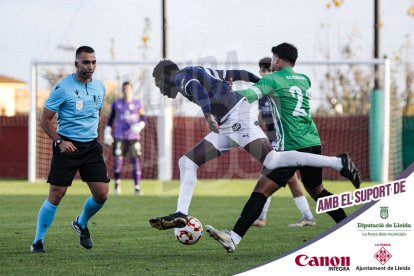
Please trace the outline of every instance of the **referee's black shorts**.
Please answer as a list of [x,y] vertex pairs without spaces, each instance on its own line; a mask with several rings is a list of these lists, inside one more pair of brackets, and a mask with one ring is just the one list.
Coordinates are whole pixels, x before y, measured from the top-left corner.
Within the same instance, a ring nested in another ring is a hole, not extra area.
[[[306,188],[314,188],[322,184],[322,168],[312,167],[300,167],[294,166],[296,167],[285,167],[276,169],[272,171],[265,168],[264,167],[261,173],[282,187],[285,187],[288,182],[292,177],[297,170],[299,170],[301,177],[302,182]],[[298,149],[295,151],[317,154],[321,155],[321,145]]]
[[50,170],[47,182],[56,186],[65,186],[63,187],[71,186],[73,179],[79,169],[79,171],[82,181],[87,182],[100,182],[109,183],[110,180],[103,157],[103,146],[97,139],[87,142],[82,142],[74,141],[64,137],[61,134],[63,140],[72,142],[77,149],[74,153],[64,153],[60,152],[59,146],[53,144],[53,153]]

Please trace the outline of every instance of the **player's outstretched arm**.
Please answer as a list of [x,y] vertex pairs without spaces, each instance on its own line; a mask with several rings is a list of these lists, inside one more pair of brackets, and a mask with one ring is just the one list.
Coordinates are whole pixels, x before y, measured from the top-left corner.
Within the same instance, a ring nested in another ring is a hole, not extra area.
[[244,81],[248,82],[257,83],[260,79],[259,77],[252,73],[248,71],[244,70],[217,70],[218,73],[227,81]]
[[236,91],[235,92],[243,96],[247,99],[249,103],[251,103],[265,96],[272,95],[276,89],[276,83],[271,79],[267,76],[262,77],[257,83],[247,89]]

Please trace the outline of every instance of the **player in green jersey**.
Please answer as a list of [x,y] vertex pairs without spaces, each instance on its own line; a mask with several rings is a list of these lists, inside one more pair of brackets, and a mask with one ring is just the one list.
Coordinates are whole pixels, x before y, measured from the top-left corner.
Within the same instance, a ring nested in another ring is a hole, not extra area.
[[[237,92],[245,97],[251,103],[265,96],[270,98],[272,105],[272,112],[275,123],[276,132],[275,143],[276,150],[283,151],[293,150],[317,154],[321,154],[321,144],[318,132],[310,114],[310,89],[311,83],[308,77],[293,70],[298,54],[296,47],[286,42],[272,48],[272,68],[274,72],[265,76],[258,82],[250,88]],[[243,237],[253,223],[258,217],[263,208],[267,198],[286,184],[298,168],[305,187],[314,200],[331,195],[322,185],[322,168],[299,167],[281,168],[271,171],[264,168],[258,182],[255,187],[232,231],[219,230],[210,225],[206,225],[207,232],[229,252],[234,252]],[[347,217],[343,209],[338,209],[327,213],[338,223]]]
[[[288,225],[290,227],[297,227],[312,226],[316,224],[316,222],[304,193],[300,182],[295,172],[287,184],[292,194],[296,206],[301,214],[301,218],[296,222]],[[273,146],[276,146],[278,141],[276,139],[281,136],[276,134],[275,121],[272,115],[272,105],[270,101],[270,97],[265,96],[258,100],[259,112],[259,121],[263,130],[264,130]],[[272,198],[270,195],[263,209],[257,220],[252,225],[262,227],[266,225],[267,219],[266,221],[267,214]],[[259,62],[260,73],[261,77],[268,74],[272,73],[271,58],[269,57],[264,57]],[[276,183],[279,181],[272,180]]]

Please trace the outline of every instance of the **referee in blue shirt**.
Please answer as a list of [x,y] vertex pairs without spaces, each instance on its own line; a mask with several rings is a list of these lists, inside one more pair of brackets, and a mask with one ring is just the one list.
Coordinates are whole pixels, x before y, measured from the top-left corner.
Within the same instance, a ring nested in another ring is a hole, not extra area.
[[[90,46],[83,46],[76,49],[75,73],[69,75],[59,82],[52,90],[46,102],[40,121],[40,125],[45,132],[53,141],[53,154],[47,183],[50,183],[49,195],[40,208],[38,215],[36,232],[31,251],[35,253],[45,253],[44,242],[45,235],[52,223],[57,209],[68,188],[72,183],[78,169],[82,180],[87,183],[92,194],[86,201],[80,215],[76,217],[72,223],[72,227],[78,236],[83,247],[90,249],[93,245],[87,225],[90,218],[102,208],[107,198],[109,178],[102,154],[102,145],[97,141],[98,134],[99,112],[102,107],[105,94],[105,88],[101,81],[92,78],[96,65],[95,51]],[[57,130],[52,121],[57,112]]]

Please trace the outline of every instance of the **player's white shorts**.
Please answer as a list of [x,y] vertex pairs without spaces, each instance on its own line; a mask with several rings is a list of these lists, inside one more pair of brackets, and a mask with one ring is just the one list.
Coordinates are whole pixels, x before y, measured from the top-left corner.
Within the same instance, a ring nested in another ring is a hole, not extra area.
[[220,130],[218,134],[213,132],[209,133],[204,139],[213,144],[215,148],[221,152],[229,150],[237,146],[244,147],[251,142],[257,139],[262,138],[268,139],[266,135],[260,127],[258,120],[257,108],[251,105],[245,99],[232,111],[220,127]]

